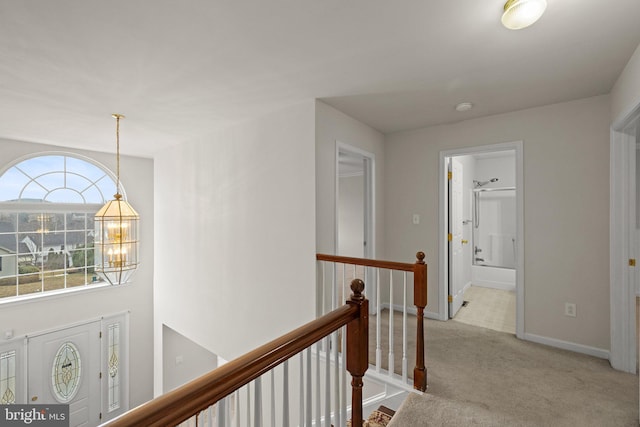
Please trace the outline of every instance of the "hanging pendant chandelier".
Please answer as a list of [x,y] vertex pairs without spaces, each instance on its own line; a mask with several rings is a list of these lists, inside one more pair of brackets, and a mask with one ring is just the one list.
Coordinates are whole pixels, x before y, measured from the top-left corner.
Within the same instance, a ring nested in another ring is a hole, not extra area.
[[119,114],[112,114],[116,121],[116,155],[117,169],[116,192],[114,199],[107,202],[96,214],[94,219],[95,227],[95,271],[103,278],[112,285],[124,284],[129,280],[137,268],[139,263],[138,257],[139,247],[138,235],[139,231],[139,216],[135,209],[121,196],[120,172],[119,125],[124,116]]

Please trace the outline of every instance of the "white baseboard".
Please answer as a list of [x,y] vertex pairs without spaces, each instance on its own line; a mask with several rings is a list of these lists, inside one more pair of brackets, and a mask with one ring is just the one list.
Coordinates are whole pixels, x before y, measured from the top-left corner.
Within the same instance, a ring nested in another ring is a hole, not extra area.
[[[425,317],[430,319],[441,320],[439,313],[429,311],[425,310],[424,315]],[[417,315],[417,308],[414,306],[409,306],[407,309],[408,314]],[[393,306],[395,312],[402,312],[403,308],[401,305],[395,304]],[[389,309],[390,307],[389,303],[381,303],[381,309]]]
[[566,350],[568,350],[608,360],[610,355],[609,350],[602,349],[557,339],[537,335],[529,333],[524,333],[524,340],[546,345]]
[[515,291],[515,284],[505,282],[491,281],[476,280],[473,284],[475,286],[496,289],[510,291]]
[[471,281],[467,283],[463,288],[463,294],[472,286],[472,282]]

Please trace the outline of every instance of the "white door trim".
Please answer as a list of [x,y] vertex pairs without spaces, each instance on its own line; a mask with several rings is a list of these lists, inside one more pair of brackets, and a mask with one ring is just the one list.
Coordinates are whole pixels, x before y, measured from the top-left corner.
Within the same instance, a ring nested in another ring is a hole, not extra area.
[[632,373],[636,372],[637,344],[636,331],[636,307],[635,268],[629,266],[629,259],[636,258],[634,237],[636,232],[635,228],[635,214],[636,204],[635,195],[636,141],[635,128],[640,122],[640,104],[633,111],[611,126],[610,156],[610,318],[611,336],[609,360],[613,368]]
[[447,267],[448,263],[447,216],[447,170],[446,161],[448,157],[509,150],[515,150],[516,174],[516,219],[517,241],[516,286],[516,337],[524,339],[524,297],[525,291],[524,280],[524,182],[523,141],[510,142],[441,151],[439,162],[439,249],[440,256],[439,265],[439,280],[438,320],[448,320],[448,305],[447,296],[448,278]]

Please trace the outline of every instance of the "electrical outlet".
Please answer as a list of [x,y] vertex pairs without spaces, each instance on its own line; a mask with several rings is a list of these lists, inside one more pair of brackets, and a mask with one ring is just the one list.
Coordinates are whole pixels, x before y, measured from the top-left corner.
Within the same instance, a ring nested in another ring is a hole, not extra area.
[[565,315],[571,317],[576,317],[576,304],[574,303],[565,303]]
[[412,221],[414,225],[418,225],[420,222],[420,215],[418,214],[413,214],[413,216]]

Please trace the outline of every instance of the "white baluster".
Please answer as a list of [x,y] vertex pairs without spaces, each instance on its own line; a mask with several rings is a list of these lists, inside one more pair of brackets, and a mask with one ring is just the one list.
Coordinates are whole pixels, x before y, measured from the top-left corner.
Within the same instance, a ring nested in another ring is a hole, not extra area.
[[270,398],[271,404],[271,427],[276,427],[276,413],[275,390],[275,368],[270,371],[270,388],[271,400]]
[[241,409],[240,394],[239,390],[235,392],[236,400],[235,398],[236,416],[236,426],[234,427],[241,427]]
[[408,316],[407,293],[407,271],[404,272],[403,295],[403,337],[402,372],[402,379],[403,383],[407,383],[408,378],[407,343],[407,322]]
[[307,426],[312,426],[312,378],[311,355],[311,349],[309,346],[305,351],[307,357],[306,382],[306,392],[303,396],[305,397],[306,403],[306,418]]
[[321,270],[321,277],[320,281],[321,285],[320,290],[320,305],[318,309],[320,310],[319,316],[320,315],[325,314],[324,309],[324,303],[323,305],[324,298],[326,291],[326,282],[325,284],[326,278],[325,271],[326,263],[322,261],[320,261],[322,267]]
[[348,289],[347,284],[348,280],[347,279],[347,268],[346,264],[342,264],[342,299],[345,300],[347,299],[346,289]]
[[[227,424],[227,416],[226,412],[227,406],[226,407],[227,398],[223,398],[215,404],[216,419],[216,423],[217,427],[225,427]],[[211,426],[213,425],[212,421],[213,415],[210,406],[207,410],[208,421],[207,425]]]
[[251,399],[250,384],[247,384],[246,387],[247,396],[246,403],[247,409],[246,416],[247,426],[250,427],[252,424],[251,419],[252,421],[251,414]]
[[342,327],[342,350],[341,354],[342,362],[341,377],[342,375],[341,390],[341,425],[346,427],[347,411],[347,391],[346,350],[346,327]]
[[255,427],[262,427],[262,377],[259,377],[254,380],[255,393],[254,396],[254,423]]
[[380,372],[381,368],[382,349],[381,348],[381,309],[380,274],[380,269],[376,267],[377,281],[377,286],[376,293],[377,291],[376,306],[376,368],[376,372]]
[[300,380],[299,395],[299,423],[300,427],[305,426],[304,409],[304,356],[302,352],[300,354],[300,371],[299,376]]
[[330,338],[328,335],[325,339],[325,343],[326,347],[325,352],[326,363],[325,370],[325,424],[326,427],[331,427],[331,381],[330,374],[331,376],[330,363],[331,354],[330,345]]
[[390,275],[389,298],[389,347],[388,372],[389,376],[392,376],[394,371],[394,362],[395,364],[394,355],[394,300],[393,277],[393,272],[391,269],[389,272]]
[[283,419],[282,426],[289,426],[289,364],[288,360],[283,363]]
[[333,392],[334,400],[334,407],[336,427],[342,427],[340,421],[340,384],[339,380],[340,376],[339,355],[339,341],[338,333],[334,332],[332,335],[333,349],[334,380],[334,388]]
[[316,364],[315,362],[316,370],[315,381],[316,387],[316,391],[315,400],[316,398],[315,406],[316,408],[315,413],[316,417],[315,420],[315,425],[318,426],[320,422],[322,412],[321,401],[321,362],[320,364],[321,346],[320,341],[315,344],[316,352]]

